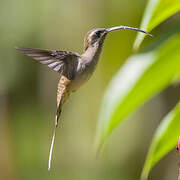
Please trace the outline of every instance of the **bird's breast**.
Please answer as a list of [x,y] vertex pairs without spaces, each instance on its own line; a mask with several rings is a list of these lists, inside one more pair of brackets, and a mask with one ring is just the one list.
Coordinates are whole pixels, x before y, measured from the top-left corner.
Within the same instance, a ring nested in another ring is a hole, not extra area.
[[87,64],[83,62],[80,62],[77,67],[76,72],[74,78],[72,82],[72,87],[74,91],[76,90],[86,82],[89,80],[93,73],[95,68],[95,64]]

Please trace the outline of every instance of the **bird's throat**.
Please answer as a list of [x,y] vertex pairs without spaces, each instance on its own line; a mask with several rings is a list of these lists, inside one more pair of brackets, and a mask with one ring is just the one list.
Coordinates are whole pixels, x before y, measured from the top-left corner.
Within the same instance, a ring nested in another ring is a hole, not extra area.
[[82,54],[82,58],[86,63],[90,63],[97,64],[102,48],[102,44],[94,44],[93,46],[89,46],[86,51]]

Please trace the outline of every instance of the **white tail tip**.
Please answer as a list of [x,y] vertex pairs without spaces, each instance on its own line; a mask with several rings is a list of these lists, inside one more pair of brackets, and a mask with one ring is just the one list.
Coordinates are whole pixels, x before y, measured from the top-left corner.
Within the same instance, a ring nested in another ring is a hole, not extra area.
[[56,127],[55,127],[52,139],[50,150],[49,154],[48,167],[48,171],[50,171],[51,167],[52,154],[53,150],[54,143],[56,132]]

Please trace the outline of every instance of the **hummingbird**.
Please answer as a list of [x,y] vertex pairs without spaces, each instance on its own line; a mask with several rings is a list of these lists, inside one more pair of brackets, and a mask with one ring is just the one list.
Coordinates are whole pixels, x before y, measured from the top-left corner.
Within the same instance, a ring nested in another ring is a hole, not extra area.
[[105,38],[109,32],[123,29],[127,29],[141,32],[151,36],[153,36],[147,32],[137,28],[126,26],[115,26],[117,27],[105,28],[95,28],[88,31],[84,39],[84,50],[81,55],[77,53],[73,52],[57,50],[37,49],[17,47],[16,49],[25,54],[31,57],[42,64],[46,65],[53,70],[59,73],[59,77],[60,77],[57,90],[57,107],[56,112],[54,129],[50,148],[48,164],[48,170],[50,170],[52,153],[56,134],[56,130],[58,125],[58,121],[60,117],[63,104],[64,104],[69,97],[71,93],[76,91],[80,86],[89,80],[93,73],[97,65],[102,48]]

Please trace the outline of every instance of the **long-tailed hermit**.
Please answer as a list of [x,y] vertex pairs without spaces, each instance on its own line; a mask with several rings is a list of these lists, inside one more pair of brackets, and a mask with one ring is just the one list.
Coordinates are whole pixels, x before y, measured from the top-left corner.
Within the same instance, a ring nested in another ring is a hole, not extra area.
[[56,129],[58,125],[58,120],[60,116],[61,112],[62,106],[68,98],[71,93],[75,91],[90,78],[94,71],[98,62],[99,58],[106,35],[110,32],[118,30],[127,29],[141,32],[146,34],[152,37],[152,35],[144,31],[137,28],[126,26],[116,26],[118,27],[106,28],[96,28],[89,31],[85,37],[84,42],[84,51],[81,55],[77,53],[65,51],[57,50],[44,50],[40,49],[22,48],[16,48],[21,52],[33,58],[39,62],[46,65],[50,68],[59,73],[60,81],[59,79],[57,94],[57,106],[54,131],[49,154],[48,168],[50,171],[51,164],[51,160],[54,142],[56,133]]

